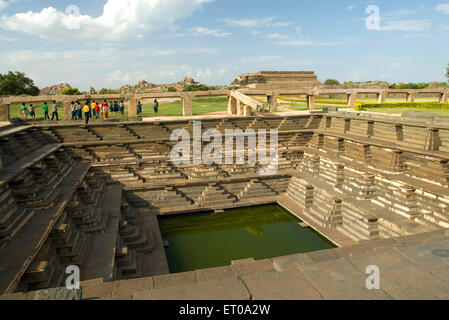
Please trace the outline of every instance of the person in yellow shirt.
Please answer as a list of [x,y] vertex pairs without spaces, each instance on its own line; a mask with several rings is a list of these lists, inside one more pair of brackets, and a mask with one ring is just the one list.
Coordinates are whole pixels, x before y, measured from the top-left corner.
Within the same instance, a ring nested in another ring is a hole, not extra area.
[[95,110],[96,102],[92,102],[90,105],[91,110],[91,114],[94,116],[92,118],[96,116]]
[[84,114],[85,114],[86,124],[88,124],[90,116],[91,109],[89,105],[89,103],[87,100],[86,103],[82,110],[83,110]]

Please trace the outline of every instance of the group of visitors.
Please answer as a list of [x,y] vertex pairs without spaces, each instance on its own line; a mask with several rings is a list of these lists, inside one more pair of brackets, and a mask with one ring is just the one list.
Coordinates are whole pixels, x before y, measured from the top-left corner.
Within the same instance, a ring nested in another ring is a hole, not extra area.
[[[71,120],[83,120],[83,112],[87,124],[90,118],[94,117],[98,120],[101,114],[106,119],[108,119],[109,113],[120,113],[124,116],[125,107],[123,101],[116,101],[108,103],[105,99],[100,105],[95,101],[91,103],[88,101],[83,105],[79,102],[71,101]],[[24,118],[28,121],[28,114],[34,121],[36,118],[35,106],[31,103],[28,108],[24,102],[21,107],[21,111]],[[53,121],[56,117],[56,121],[59,121],[58,107],[56,101],[53,101],[51,108],[52,115],[51,120]],[[44,120],[50,120],[48,103],[46,101],[42,107],[44,114]],[[137,114],[141,115],[143,111],[143,106],[139,100],[137,107]],[[159,104],[157,99],[154,102],[154,112],[158,114]]]
[[[156,98],[154,101],[154,105],[153,109],[156,114],[158,113],[159,106],[159,102]],[[143,111],[141,102],[139,101],[138,100],[137,109],[137,114],[140,115],[141,115]]]
[[[36,115],[35,106],[32,105],[34,104],[30,104],[28,108],[25,104],[26,103],[22,103],[21,110],[22,114],[27,121],[28,117],[28,114],[32,119],[36,120]],[[56,118],[57,121],[59,121],[59,117],[57,104],[54,100],[51,107],[52,115],[51,119],[52,121]],[[50,120],[49,112],[49,108],[47,102],[44,102],[43,107],[42,106],[44,113],[44,120]]]
[[[116,101],[109,103],[105,100],[100,105],[95,101],[91,103],[87,100],[83,108],[79,102],[73,102],[72,100],[71,106],[72,116],[71,120],[82,120],[83,118],[82,112],[84,113],[86,118],[86,112],[88,113],[88,117],[91,118],[96,117],[94,118],[99,119],[100,115],[103,115],[104,119],[107,119],[109,115],[109,112],[114,113],[118,113],[120,112],[123,117],[125,109],[124,101]],[[86,119],[86,123],[89,121]]]

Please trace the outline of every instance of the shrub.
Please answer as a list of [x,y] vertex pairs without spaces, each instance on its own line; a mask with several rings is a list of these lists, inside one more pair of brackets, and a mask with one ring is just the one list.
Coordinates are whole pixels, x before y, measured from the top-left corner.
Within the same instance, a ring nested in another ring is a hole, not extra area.
[[119,93],[115,90],[103,88],[97,93],[100,94],[116,94]]
[[325,85],[338,85],[340,84],[338,80],[332,79],[328,79],[325,81]]
[[67,88],[60,92],[60,95],[81,95],[80,91],[76,88]]
[[[332,104],[343,105],[347,105],[347,101],[346,100],[342,100],[324,99],[317,99],[316,98],[315,103],[322,104]],[[279,99],[284,101],[301,103],[305,103],[307,102],[306,99],[292,99],[283,97],[279,97]]]
[[396,84],[390,86],[390,89],[424,89],[429,87],[429,84],[427,83],[410,83],[406,84],[402,84],[398,85]]
[[187,85],[183,90],[183,92],[200,91],[208,91],[210,90],[208,86],[204,85]]
[[363,106],[362,108],[363,103],[356,103],[355,106],[355,110],[358,111],[363,111]]
[[434,109],[449,109],[449,103],[429,102],[416,102],[412,103],[400,102],[391,102],[387,103],[356,103],[356,111],[360,111],[368,109],[381,108],[413,108]]
[[166,90],[169,92],[177,92],[176,88],[172,87],[170,87]]

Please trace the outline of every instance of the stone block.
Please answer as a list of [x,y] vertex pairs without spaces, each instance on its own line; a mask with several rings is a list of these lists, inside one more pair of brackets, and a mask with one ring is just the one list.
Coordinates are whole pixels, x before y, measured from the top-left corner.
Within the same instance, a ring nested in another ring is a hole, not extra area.
[[51,288],[53,289],[48,289],[37,291],[35,297],[34,295],[34,300],[81,300],[82,291],[81,290],[70,290],[66,288]]
[[186,284],[190,284],[196,282],[196,276],[195,272],[192,271],[190,272],[179,273],[175,274],[161,275],[153,277],[153,284],[155,289],[160,289],[162,288],[178,286]]
[[274,271],[274,268],[272,263],[270,260],[266,259],[267,260],[261,260],[248,263],[243,263],[233,264],[231,267],[232,270],[237,277],[242,277],[240,276],[251,274],[255,274],[267,272]]
[[252,300],[319,300],[323,299],[322,295],[315,289],[300,271],[287,271],[285,272],[268,272],[252,275],[243,276],[242,279],[249,291],[251,295]]
[[133,293],[133,300],[221,300],[225,301],[234,300],[249,300],[250,298],[248,291],[242,281],[236,280],[224,280],[222,281],[201,281],[196,283],[186,284],[174,287],[169,287]]
[[115,281],[113,287],[112,296],[117,298],[122,297],[130,296],[135,292],[151,290],[153,289],[153,278],[149,277],[147,278],[142,278],[125,280]]

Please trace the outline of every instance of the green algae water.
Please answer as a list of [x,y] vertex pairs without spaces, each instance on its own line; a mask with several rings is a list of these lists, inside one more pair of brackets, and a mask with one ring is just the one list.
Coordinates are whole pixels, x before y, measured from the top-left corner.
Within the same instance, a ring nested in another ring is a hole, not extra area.
[[169,241],[169,247],[165,249],[171,273],[175,273],[220,266],[229,266],[233,260],[252,258],[257,260],[332,248],[334,245],[326,239],[309,228],[301,228],[298,219],[278,205],[266,205],[228,210],[223,213],[200,213],[171,216],[158,218],[163,239]]

